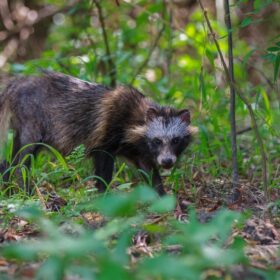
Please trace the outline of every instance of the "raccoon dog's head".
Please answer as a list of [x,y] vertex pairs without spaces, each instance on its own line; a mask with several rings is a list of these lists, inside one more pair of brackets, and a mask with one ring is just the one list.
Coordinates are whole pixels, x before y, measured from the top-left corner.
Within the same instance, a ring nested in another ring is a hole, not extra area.
[[190,112],[187,110],[175,111],[174,109],[166,107],[156,108],[152,107],[148,109],[146,114],[147,124],[147,128],[145,136],[150,152],[153,156],[156,163],[160,166],[166,169],[172,168],[178,157],[188,145],[191,139],[190,116]]

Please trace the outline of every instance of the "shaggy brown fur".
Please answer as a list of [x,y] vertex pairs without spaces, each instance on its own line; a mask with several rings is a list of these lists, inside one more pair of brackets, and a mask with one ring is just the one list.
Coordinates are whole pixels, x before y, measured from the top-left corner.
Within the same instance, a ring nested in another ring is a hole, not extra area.
[[[155,163],[152,159],[144,140],[147,124],[147,111],[152,107],[157,109],[159,114],[164,115],[167,119],[178,114],[177,110],[167,107],[161,107],[152,102],[134,88],[121,86],[113,89],[100,85],[83,81],[63,74],[49,72],[39,77],[28,77],[20,78],[10,83],[0,97],[0,138],[3,144],[8,129],[12,129],[14,133],[14,156],[21,147],[27,144],[41,142],[52,146],[64,155],[68,155],[77,145],[85,144],[87,156],[92,156],[95,160],[96,175],[101,177],[107,182],[111,181],[115,155],[120,155],[128,159],[138,167],[153,173],[153,182],[160,194],[164,193],[158,171]],[[39,147],[35,145],[24,150],[17,159],[17,163],[28,153],[37,154]],[[104,190],[104,184],[100,181],[98,185],[99,190]],[[2,173],[6,165],[2,163],[2,169]]]

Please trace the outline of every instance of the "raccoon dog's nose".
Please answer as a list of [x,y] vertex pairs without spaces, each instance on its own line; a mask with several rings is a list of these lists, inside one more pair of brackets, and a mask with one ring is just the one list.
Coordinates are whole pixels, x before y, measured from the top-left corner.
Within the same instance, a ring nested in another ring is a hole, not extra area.
[[161,165],[163,165],[161,166],[167,169],[171,168],[173,166],[173,162],[172,158],[164,158],[166,159],[162,159]]

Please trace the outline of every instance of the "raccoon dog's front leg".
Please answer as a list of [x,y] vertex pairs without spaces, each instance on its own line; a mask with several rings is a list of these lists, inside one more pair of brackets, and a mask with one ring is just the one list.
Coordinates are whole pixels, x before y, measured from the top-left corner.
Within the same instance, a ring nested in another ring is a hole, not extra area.
[[[141,161],[137,164],[138,166],[138,167],[147,173],[152,176],[152,184],[160,196],[162,196],[166,194],[165,190],[164,190],[160,174],[157,167],[153,164],[152,164],[145,162]],[[146,176],[145,177],[147,180]]]
[[[103,180],[101,180],[97,178],[97,184],[96,186],[99,192],[104,192],[106,189],[106,185],[107,184],[111,183],[114,166],[114,157],[109,153],[105,151],[94,151],[93,153],[95,168],[95,175],[98,177],[102,178]],[[105,185],[104,181],[107,183]]]

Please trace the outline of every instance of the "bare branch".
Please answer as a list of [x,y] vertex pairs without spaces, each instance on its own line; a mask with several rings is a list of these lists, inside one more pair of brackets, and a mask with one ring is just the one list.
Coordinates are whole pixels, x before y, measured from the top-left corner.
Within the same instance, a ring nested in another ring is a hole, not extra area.
[[168,21],[169,21],[168,28],[168,39],[167,37],[168,42],[168,46],[166,58],[166,72],[167,80],[170,81],[171,79],[171,66],[173,54],[172,44],[173,30],[173,11],[171,7],[168,14],[169,14]]
[[230,113],[231,135],[231,139],[232,161],[232,175],[233,195],[233,202],[239,200],[240,196],[240,192],[238,188],[238,173],[237,150],[236,130],[235,107],[235,99],[234,76],[234,70],[233,53],[232,30],[229,4],[228,0],[224,0],[225,18],[225,22],[227,27],[228,35],[228,55],[229,65],[228,65],[230,80],[231,80],[230,87]]
[[227,66],[222,52],[219,44],[217,40],[211,24],[206,11],[201,1],[202,0],[198,0],[200,6],[204,16],[207,25],[211,35],[213,39],[221,61],[224,69],[227,81],[235,90],[237,95],[241,99],[248,109],[252,124],[252,127],[255,133],[256,137],[260,150],[262,162],[262,174],[265,199],[267,203],[269,199],[268,185],[267,166],[267,158],[264,146],[257,124],[256,118],[254,114],[254,112],[250,103],[242,92],[241,90],[235,82],[231,80],[229,70]]
[[112,57],[109,45],[108,38],[106,30],[104,17],[101,5],[100,4],[99,0],[93,0],[97,8],[99,21],[101,25],[102,33],[103,38],[105,46],[107,59],[107,72],[110,77],[110,85],[113,87],[117,86],[116,85],[117,79],[117,75],[116,66],[112,58]]
[[243,134],[252,130],[252,127],[247,127],[245,128],[240,130],[235,133],[238,135],[239,135]]

